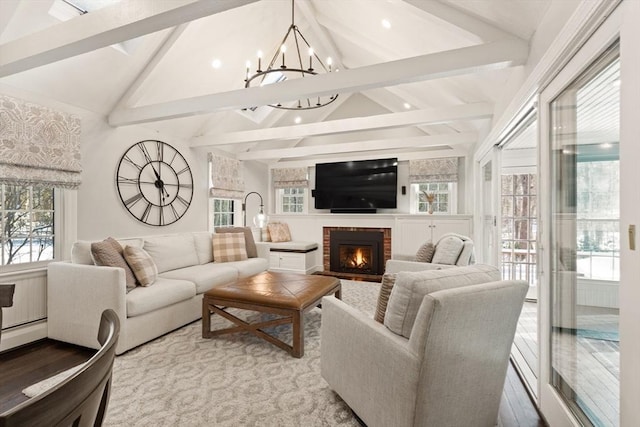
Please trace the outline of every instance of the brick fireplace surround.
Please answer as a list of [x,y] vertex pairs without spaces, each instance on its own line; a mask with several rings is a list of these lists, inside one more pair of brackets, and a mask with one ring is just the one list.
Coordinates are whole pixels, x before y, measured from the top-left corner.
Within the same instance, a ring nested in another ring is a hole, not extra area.
[[[330,271],[330,233],[333,231],[352,231],[375,232],[383,232],[383,257],[384,263],[391,258],[391,228],[358,227],[323,227],[323,268],[325,273]],[[353,276],[359,276],[358,274]]]

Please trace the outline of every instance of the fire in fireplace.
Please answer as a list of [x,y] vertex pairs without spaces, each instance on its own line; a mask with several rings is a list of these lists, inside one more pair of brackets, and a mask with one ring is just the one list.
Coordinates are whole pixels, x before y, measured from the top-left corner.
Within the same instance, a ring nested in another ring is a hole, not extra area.
[[345,271],[352,272],[370,273],[372,262],[372,250],[370,246],[360,247],[362,246],[346,245],[340,245],[340,252],[339,256],[341,269]]
[[353,273],[375,275],[382,274],[384,269],[384,236],[383,232],[377,230],[369,231],[357,230],[359,231],[331,231],[330,236],[330,268],[332,272],[347,273]]

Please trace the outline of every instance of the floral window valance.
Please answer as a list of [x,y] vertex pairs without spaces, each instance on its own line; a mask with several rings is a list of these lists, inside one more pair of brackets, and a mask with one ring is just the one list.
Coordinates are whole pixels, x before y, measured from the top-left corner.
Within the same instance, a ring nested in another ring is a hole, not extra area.
[[77,116],[53,110],[49,108],[0,94],[0,183],[15,185],[37,185],[75,189],[80,185],[82,168],[81,167],[80,142],[81,122]]
[[459,157],[452,157],[450,158],[411,160],[409,162],[409,179],[410,183],[439,182],[458,182],[458,171]]
[[293,188],[308,187],[308,175],[307,168],[304,167],[300,168],[292,168],[272,169],[273,187],[277,189],[284,188]]
[[242,199],[244,192],[244,181],[242,171],[241,162],[238,160],[209,153],[209,159],[211,176],[210,197],[233,199]]

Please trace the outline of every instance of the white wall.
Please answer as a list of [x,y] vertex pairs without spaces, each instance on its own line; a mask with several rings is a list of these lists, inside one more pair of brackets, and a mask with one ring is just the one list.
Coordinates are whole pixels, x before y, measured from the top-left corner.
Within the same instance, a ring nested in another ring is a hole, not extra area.
[[[102,239],[108,236],[123,237],[201,230],[207,230],[208,172],[206,156],[196,156],[188,146],[187,142],[168,135],[163,135],[140,126],[132,126],[117,128],[112,128],[102,119],[83,121],[81,141],[82,161],[83,166],[82,183],[78,191],[78,238],[84,240]],[[170,144],[182,154],[189,164],[193,175],[194,185],[193,199],[189,208],[183,217],[175,223],[160,227],[148,225],[139,221],[127,211],[119,197],[115,181],[118,164],[124,152],[132,145],[144,139],[156,139]]]

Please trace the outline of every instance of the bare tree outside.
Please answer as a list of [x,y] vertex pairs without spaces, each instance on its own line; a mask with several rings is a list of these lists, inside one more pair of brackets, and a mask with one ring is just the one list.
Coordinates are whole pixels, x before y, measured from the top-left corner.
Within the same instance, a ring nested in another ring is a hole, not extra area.
[[53,233],[54,215],[53,195],[55,191],[51,188],[11,185],[3,184],[0,191],[2,203],[2,209],[0,210],[1,228],[2,265],[14,264],[52,259],[54,239]]

